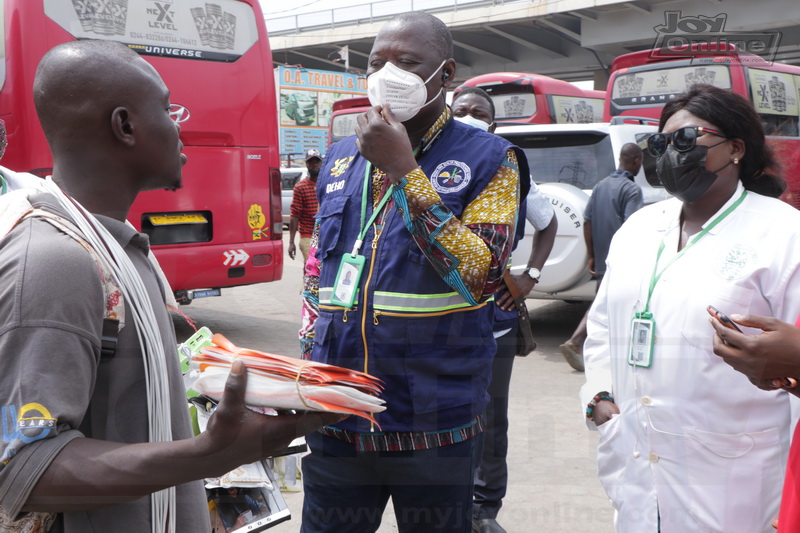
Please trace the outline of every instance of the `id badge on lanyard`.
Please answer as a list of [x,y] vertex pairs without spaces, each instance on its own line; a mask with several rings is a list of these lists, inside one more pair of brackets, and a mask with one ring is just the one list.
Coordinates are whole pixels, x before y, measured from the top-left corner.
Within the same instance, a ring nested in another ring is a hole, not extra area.
[[628,364],[640,367],[650,367],[652,363],[653,353],[653,348],[655,337],[655,323],[650,313],[636,313],[631,323],[631,333],[628,352]]
[[365,262],[365,257],[362,255],[356,255],[346,254],[341,260],[333,288],[333,293],[331,297],[331,304],[349,308],[353,306],[356,295],[356,288],[358,287]]
[[365,257],[359,253],[368,229],[373,223],[381,210],[391,196],[394,190],[394,185],[390,186],[380,203],[376,206],[370,219],[365,223],[368,184],[371,174],[372,164],[367,164],[366,168],[362,193],[361,220],[361,230],[351,253],[343,255],[333,286],[333,293],[330,301],[332,305],[350,308],[354,306],[357,290],[365,263]]

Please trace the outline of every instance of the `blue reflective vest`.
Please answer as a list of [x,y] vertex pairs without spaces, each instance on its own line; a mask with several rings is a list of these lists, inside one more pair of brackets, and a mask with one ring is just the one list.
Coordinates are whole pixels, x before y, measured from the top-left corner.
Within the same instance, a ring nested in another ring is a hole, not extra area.
[[[330,147],[318,179],[319,209],[317,215],[320,224],[317,256],[322,262],[320,277],[320,315],[316,322],[312,360],[370,372],[384,381],[387,410],[375,416],[384,431],[425,431],[450,429],[469,422],[485,409],[495,343],[492,333],[493,302],[472,306],[439,276],[412,238],[399,210],[405,208],[398,201],[388,212],[379,238],[374,241],[374,227],[368,230],[360,253],[366,257],[354,307],[347,309],[330,305],[331,293],[342,256],[350,253],[360,229],[362,195],[368,163],[359,153],[352,136]],[[504,139],[452,120],[417,161],[454,217],[460,217],[465,207],[482,192],[501,166],[511,144]],[[362,432],[371,431],[370,423],[352,416],[337,427]],[[368,186],[366,220],[372,213],[372,178],[366,177]],[[449,265],[458,260],[442,250],[435,259]]]

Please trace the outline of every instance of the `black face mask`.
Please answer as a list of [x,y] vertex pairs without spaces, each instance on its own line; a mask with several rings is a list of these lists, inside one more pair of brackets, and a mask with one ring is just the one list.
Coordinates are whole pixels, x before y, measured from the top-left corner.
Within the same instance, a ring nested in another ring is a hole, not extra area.
[[688,152],[678,152],[671,144],[665,153],[657,161],[657,172],[659,179],[666,190],[681,201],[691,203],[701,197],[710,187],[718,177],[717,173],[732,163],[730,162],[714,172],[707,170],[705,166],[708,147],[698,145]]

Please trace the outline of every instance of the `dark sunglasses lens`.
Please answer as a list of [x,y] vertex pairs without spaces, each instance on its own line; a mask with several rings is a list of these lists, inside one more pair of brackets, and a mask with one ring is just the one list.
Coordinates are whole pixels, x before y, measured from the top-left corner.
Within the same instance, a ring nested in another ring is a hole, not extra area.
[[691,150],[696,145],[697,135],[697,129],[690,127],[685,127],[675,131],[673,135],[673,144],[678,152],[683,152]]
[[668,138],[666,134],[661,133],[657,133],[648,137],[647,144],[648,149],[651,155],[655,157],[659,157],[663,155],[666,151],[667,146],[668,142]]

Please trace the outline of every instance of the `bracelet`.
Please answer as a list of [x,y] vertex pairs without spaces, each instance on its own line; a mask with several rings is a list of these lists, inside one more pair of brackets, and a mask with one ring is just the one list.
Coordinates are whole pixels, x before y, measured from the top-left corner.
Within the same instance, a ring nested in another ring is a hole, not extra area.
[[586,410],[586,418],[592,421],[593,417],[593,413],[594,409],[598,402],[603,401],[607,401],[614,402],[613,396],[606,391],[603,391],[594,396],[594,397],[588,404]]

